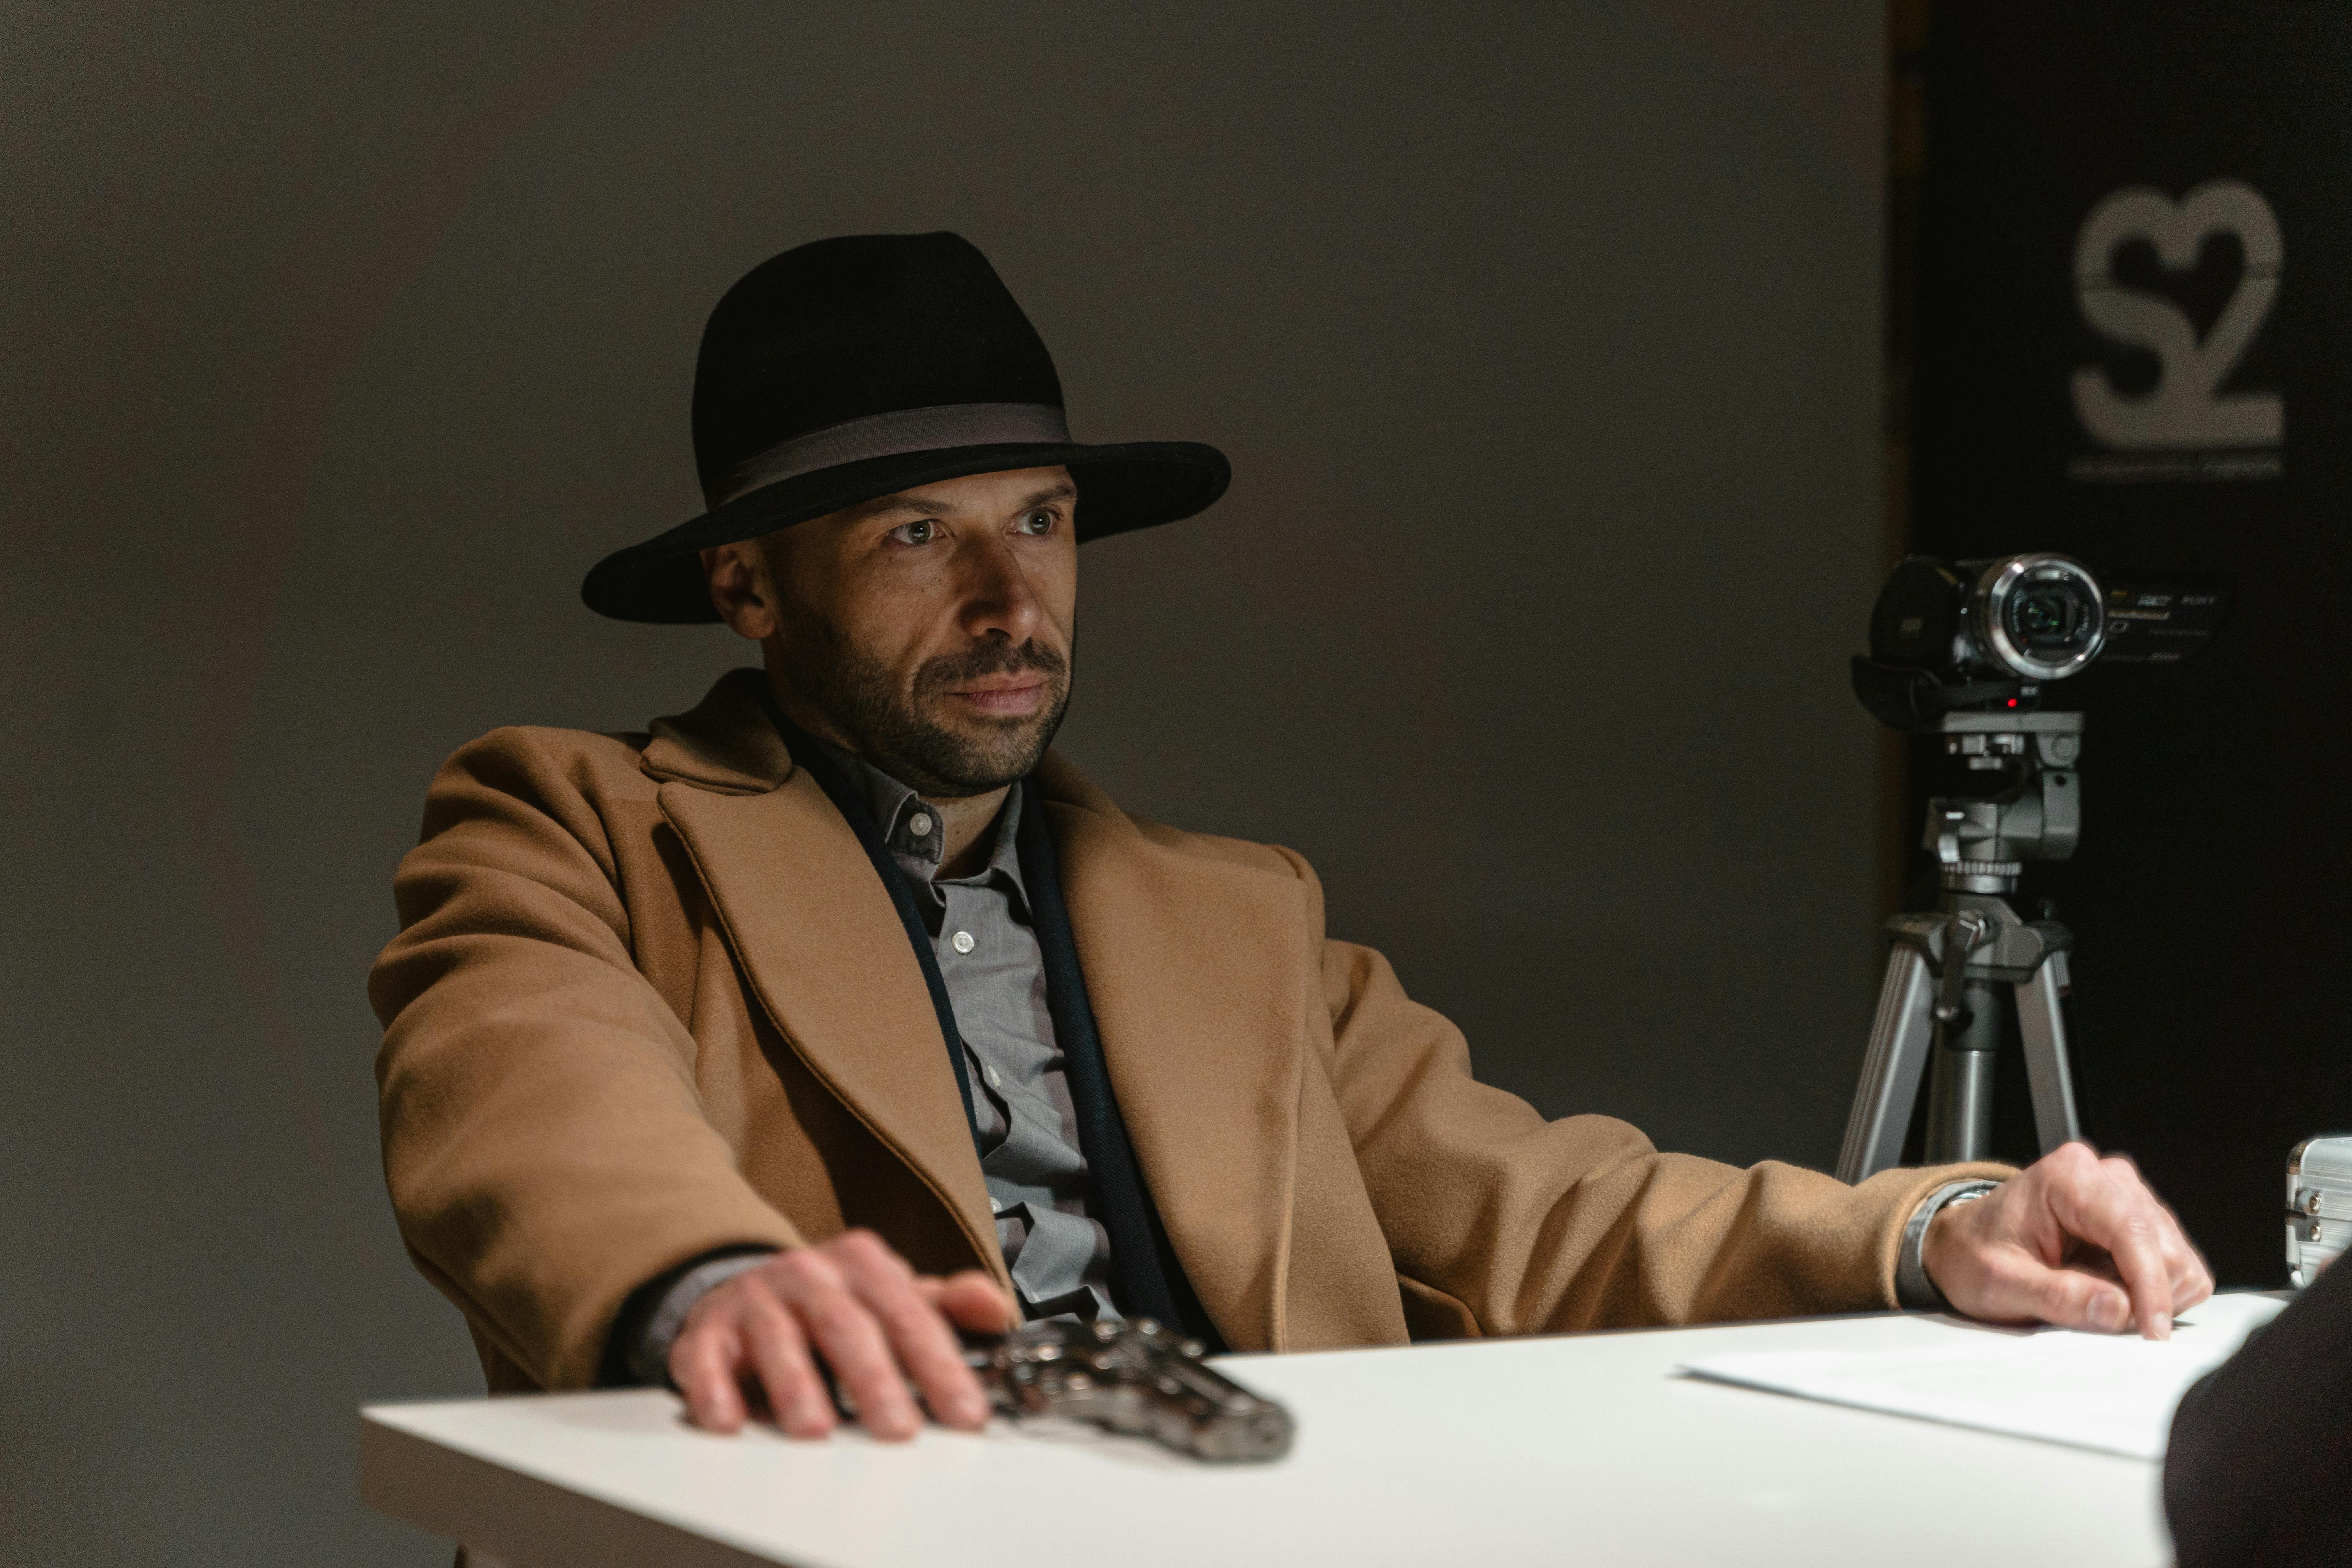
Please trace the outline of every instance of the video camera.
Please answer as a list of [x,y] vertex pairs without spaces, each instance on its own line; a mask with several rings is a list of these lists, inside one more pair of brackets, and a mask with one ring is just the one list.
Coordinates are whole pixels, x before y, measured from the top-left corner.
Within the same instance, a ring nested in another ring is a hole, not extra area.
[[1874,717],[1896,731],[1933,730],[1950,712],[2034,711],[2045,683],[2075,675],[2094,662],[2171,663],[2186,657],[2210,637],[2226,612],[2227,596],[2216,584],[2144,581],[2101,585],[2084,563],[2059,553],[2030,552],[1993,559],[1949,563],[1915,555],[1898,565],[1880,593],[1870,619],[1870,653],[1852,660],[1853,690]]
[[1929,1055],[1934,1058],[1925,1153],[1929,1163],[1985,1159],[1990,1154],[1992,1075],[2011,991],[2033,1103],[2037,1135],[2044,1152],[2080,1134],[2062,1013],[2073,934],[2053,918],[2025,922],[2007,903],[2027,863],[2066,860],[2080,840],[2084,713],[2038,710],[2045,683],[2075,676],[2094,662],[2177,663],[2212,637],[2227,607],[2220,586],[2176,581],[2100,584],[2079,561],[2038,552],[1954,563],[1915,556],[1895,568],[1872,611],[1869,654],[1852,660],[1853,687],[1870,713],[1893,729],[1938,736],[1942,773],[1930,775],[1924,847],[1935,858],[1941,893],[1935,910],[1901,912],[1887,921],[1890,958],[1837,1173],[1853,1183],[1897,1163]]

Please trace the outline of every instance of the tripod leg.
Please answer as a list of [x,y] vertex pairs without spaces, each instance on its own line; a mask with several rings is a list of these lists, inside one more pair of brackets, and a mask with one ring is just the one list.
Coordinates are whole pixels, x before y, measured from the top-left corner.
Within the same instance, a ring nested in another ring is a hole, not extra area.
[[2031,978],[2015,986],[2021,1036],[2041,1149],[2045,1153],[2081,1135],[2072,1081],[2061,1003],[2066,982],[2064,952],[2053,952]]
[[1969,979],[1963,988],[1967,1022],[1944,1026],[1935,1051],[1924,1155],[1928,1163],[1984,1160],[1990,1155],[1994,1070],[2000,1035],[2000,998],[1992,984]]
[[1932,982],[1925,957],[1913,947],[1899,942],[1891,949],[1873,1031],[1835,1173],[1841,1180],[1853,1184],[1898,1163],[1932,1039],[1930,1003]]

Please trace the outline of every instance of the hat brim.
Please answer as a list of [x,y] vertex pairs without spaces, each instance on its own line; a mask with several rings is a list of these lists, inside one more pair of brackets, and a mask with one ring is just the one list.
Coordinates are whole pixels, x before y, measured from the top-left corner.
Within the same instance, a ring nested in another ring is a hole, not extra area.
[[720,619],[710,602],[698,551],[758,536],[918,486],[975,474],[1059,466],[1068,468],[1080,493],[1076,517],[1079,542],[1188,518],[1211,506],[1228,487],[1231,468],[1222,451],[1196,443],[1134,443],[1099,447],[1064,443],[972,446],[870,458],[812,472],[761,488],[655,537],[609,554],[589,570],[581,598],[595,613],[621,620],[662,624],[708,623]]

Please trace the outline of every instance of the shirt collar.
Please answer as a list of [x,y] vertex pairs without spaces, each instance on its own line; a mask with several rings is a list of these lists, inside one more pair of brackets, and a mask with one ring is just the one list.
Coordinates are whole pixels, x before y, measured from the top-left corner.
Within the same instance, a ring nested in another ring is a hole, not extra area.
[[[861,794],[887,847],[898,857],[919,861],[935,877],[943,852],[944,830],[937,811],[908,786],[855,754],[820,739],[819,742]],[[1001,873],[1025,895],[1019,861],[1017,835],[1024,797],[1023,784],[1017,781],[1011,786],[994,828],[996,838],[988,865],[972,880]]]

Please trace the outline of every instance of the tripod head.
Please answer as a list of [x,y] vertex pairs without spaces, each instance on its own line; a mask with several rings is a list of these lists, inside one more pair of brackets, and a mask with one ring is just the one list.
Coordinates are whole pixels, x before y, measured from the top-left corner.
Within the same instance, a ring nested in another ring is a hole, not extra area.
[[2078,776],[2084,716],[2079,712],[1948,712],[1926,728],[1942,736],[1947,758],[1957,763],[1960,788],[1929,801],[1924,847],[1936,856],[1944,891],[2000,896],[2015,891],[2024,861],[2068,859],[2076,848],[2082,821]]
[[1987,1158],[1990,1152],[1994,1064],[2000,1047],[2009,990],[2032,1091],[2037,1136],[2044,1152],[2080,1134],[2061,1012],[2073,934],[2053,921],[2022,921],[2007,902],[2027,861],[2071,858],[2081,830],[2078,773],[2084,719],[2080,712],[2017,711],[2005,708],[1991,711],[1948,712],[1913,728],[1940,737],[1947,789],[1929,801],[1925,845],[1937,858],[1943,889],[1937,911],[1898,913],[1886,923],[1891,950],[1876,1020],[1837,1169],[1840,1179],[1856,1182],[1898,1163],[1928,1058],[1934,1058],[1924,1152],[1930,1163]]

